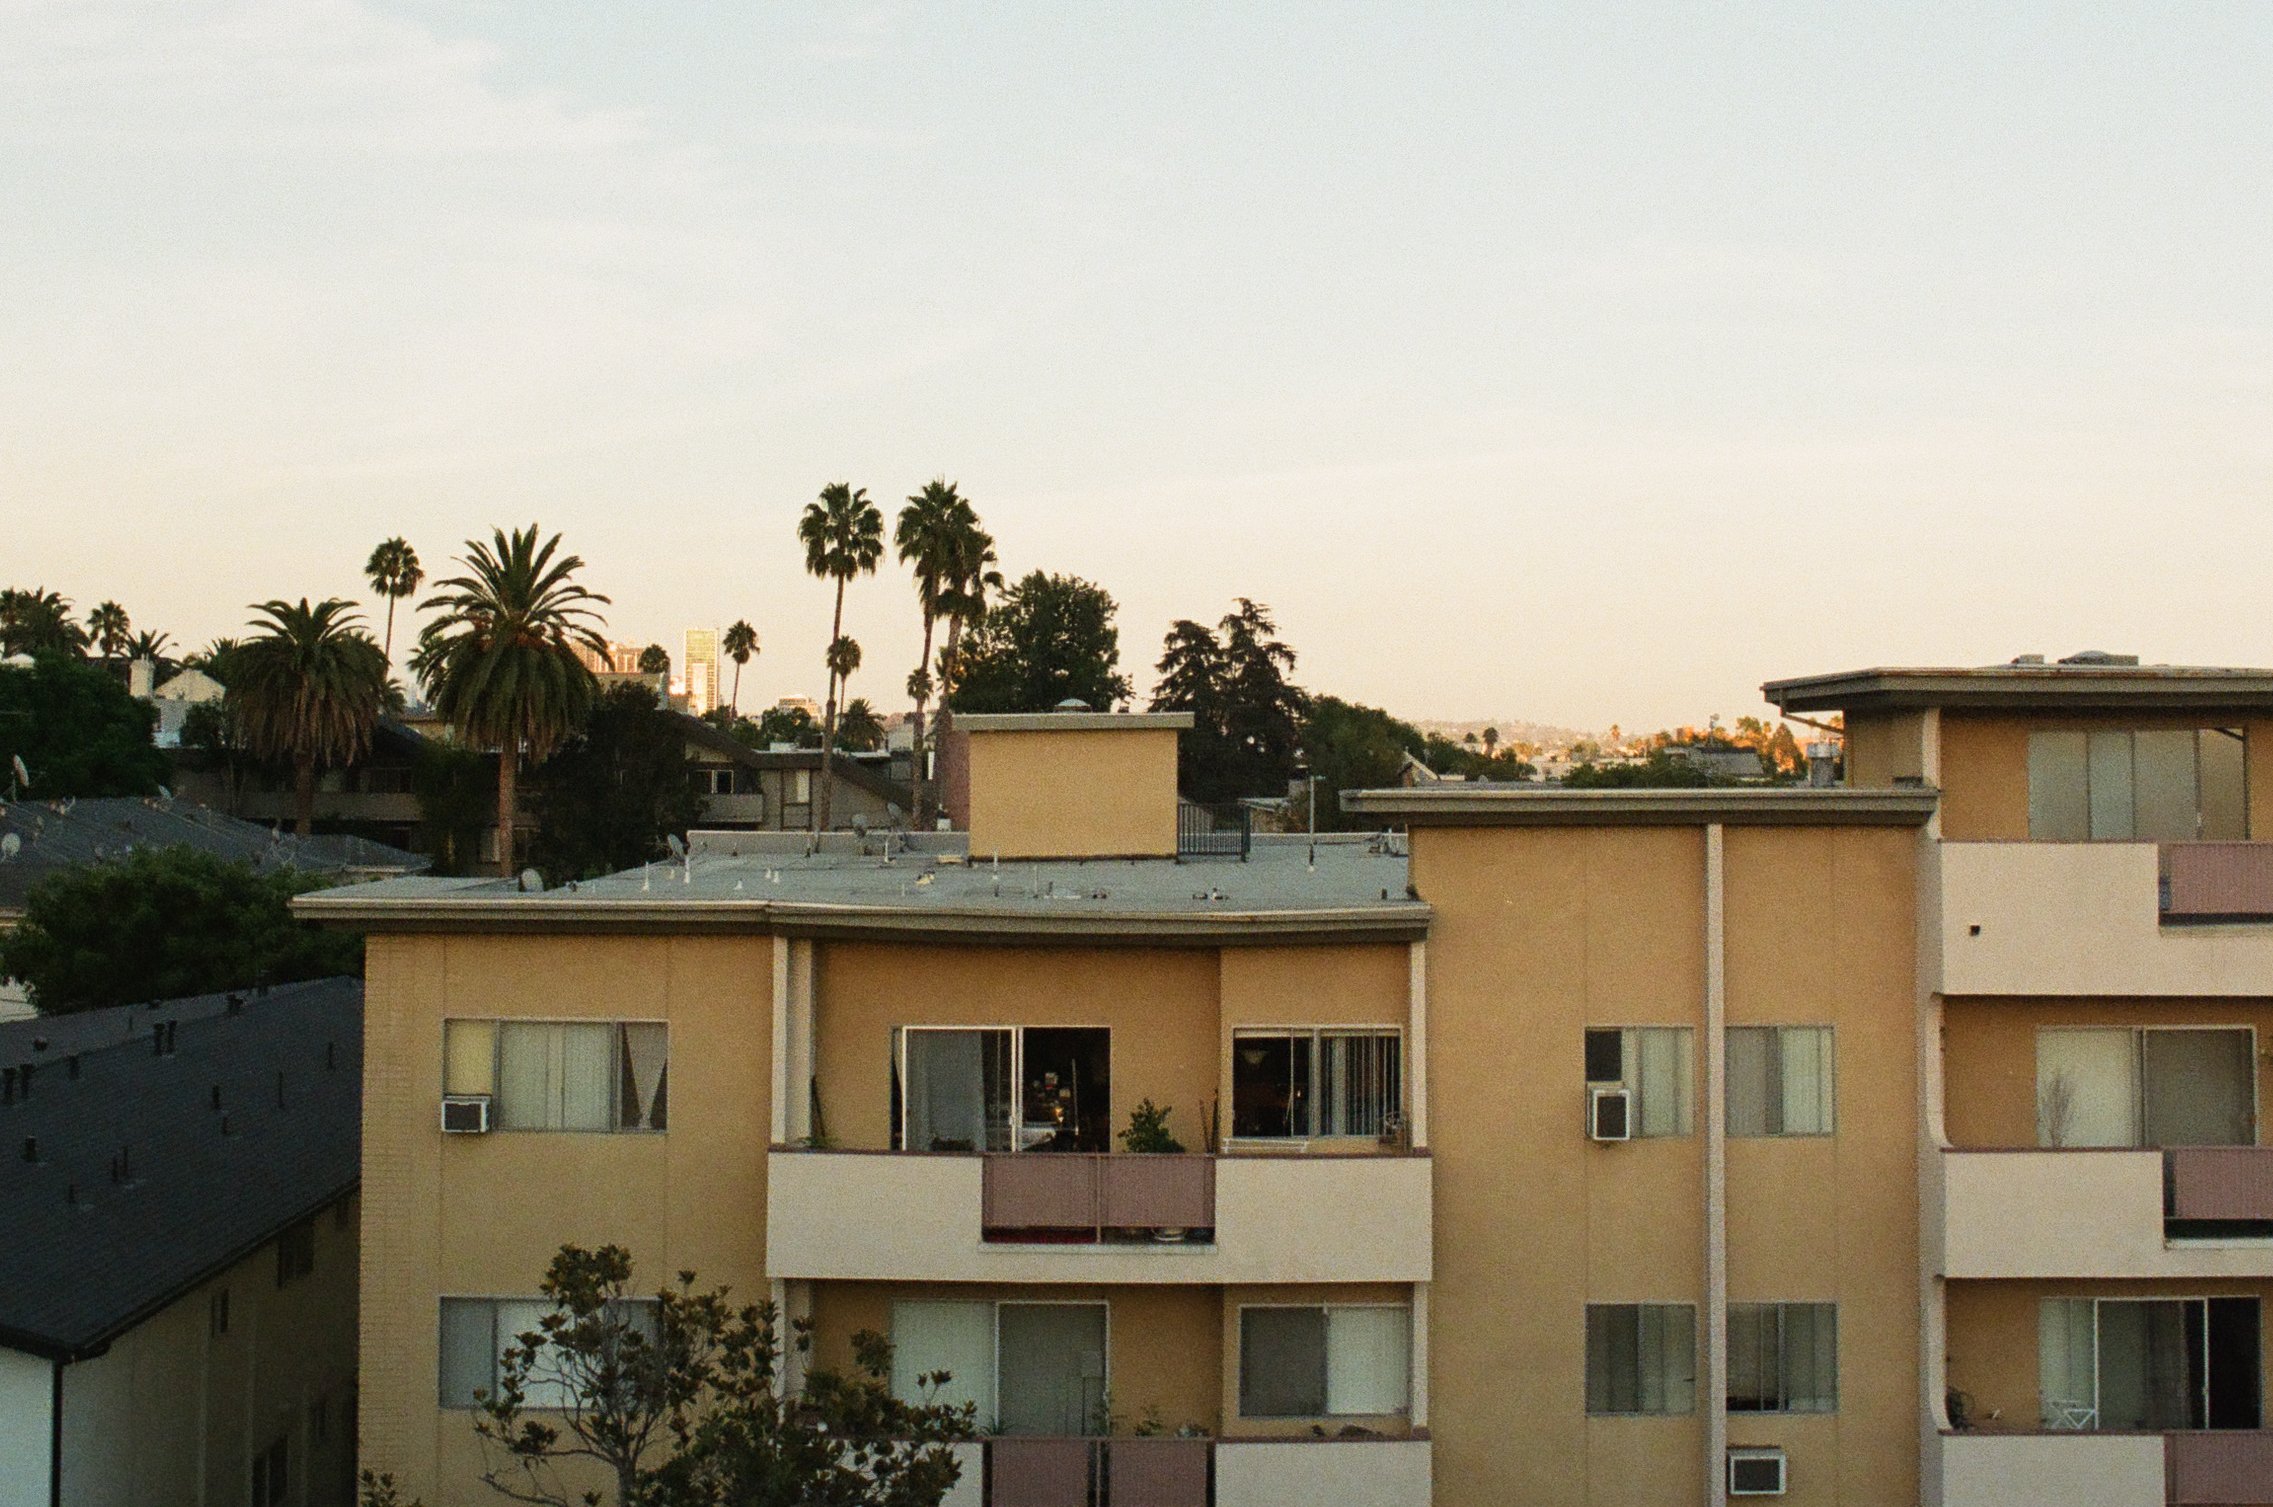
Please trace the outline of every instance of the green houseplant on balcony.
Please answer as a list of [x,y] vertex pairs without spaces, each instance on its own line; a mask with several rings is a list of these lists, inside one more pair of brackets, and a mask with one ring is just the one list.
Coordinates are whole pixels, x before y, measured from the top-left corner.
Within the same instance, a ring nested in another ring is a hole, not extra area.
[[1118,1136],[1125,1151],[1132,1154],[1184,1154],[1187,1148],[1166,1128],[1171,1109],[1156,1106],[1148,1097],[1132,1109],[1128,1127]]

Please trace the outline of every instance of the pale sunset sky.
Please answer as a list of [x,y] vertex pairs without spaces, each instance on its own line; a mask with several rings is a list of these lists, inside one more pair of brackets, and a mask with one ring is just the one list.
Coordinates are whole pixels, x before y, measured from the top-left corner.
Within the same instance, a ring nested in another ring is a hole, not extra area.
[[[1421,718],[1511,717],[1630,729],[1756,710],[1761,679],[1877,663],[1980,663],[2099,647],[2173,661],[2265,664],[2273,510],[2273,5],[783,5],[575,0],[0,1],[0,582],[120,602],[186,647],[238,629],[256,598],[364,594],[359,566],[378,538],[406,534],[434,572],[475,532],[534,519],[564,532],[631,642],[749,617],[765,647],[744,678],[744,707],[818,689],[829,591],[802,573],[792,523],[823,482],[848,479],[888,506],[942,472],[974,499],[1011,573],[1047,567],[1108,586],[1140,691],[1172,617],[1217,618],[1240,593],[1270,604],[1310,686]],[[867,650],[852,692],[897,710],[918,631],[906,575],[891,568],[851,590],[848,629]]]

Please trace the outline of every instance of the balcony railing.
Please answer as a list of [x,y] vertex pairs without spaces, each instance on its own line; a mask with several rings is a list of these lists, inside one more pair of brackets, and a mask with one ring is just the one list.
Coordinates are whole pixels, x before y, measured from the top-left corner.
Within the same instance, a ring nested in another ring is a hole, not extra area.
[[2259,1279],[2273,1275],[2273,1247],[2250,1236],[2261,1235],[2273,1160],[2273,1147],[2203,1147],[2169,1149],[1952,1149],[1941,1154],[1942,1274],[1951,1278],[2030,1279]]
[[1177,855],[1179,859],[1214,857],[1248,859],[1252,842],[1252,811],[1243,803],[1202,804],[1179,799],[1177,810]]
[[2173,1507],[2222,1507],[2273,1500],[2273,1431],[2214,1431],[2174,1433],[2165,1437],[2167,1501]]
[[2225,1225],[2262,1225],[2273,1221],[2273,1147],[2239,1146],[2174,1148],[2165,1152],[2166,1217],[2171,1221]]
[[1215,1162],[1209,1156],[1161,1154],[1129,1155],[1036,1152],[985,1157],[982,1181],[982,1233],[989,1242],[1053,1242],[1138,1237],[1212,1240],[1215,1223]]
[[1280,1441],[1161,1438],[1001,1438],[954,1447],[965,1469],[946,1507],[1288,1507],[1430,1507],[1432,1446],[1426,1438],[1344,1438]]
[[2159,849],[2160,911],[2166,923],[2194,923],[2273,920],[2273,843],[2225,841],[2164,844]]
[[1208,1439],[1158,1438],[1002,1438],[987,1441],[985,1456],[985,1507],[1211,1507],[1214,1442]]

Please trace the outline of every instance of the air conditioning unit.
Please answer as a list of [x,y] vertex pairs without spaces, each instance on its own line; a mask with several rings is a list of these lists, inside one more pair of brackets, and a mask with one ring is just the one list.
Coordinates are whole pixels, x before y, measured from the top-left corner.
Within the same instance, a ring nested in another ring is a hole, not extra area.
[[445,1095],[441,1104],[441,1129],[448,1134],[487,1134],[491,1128],[491,1098],[487,1095]]
[[1727,1488],[1729,1496],[1781,1496],[1786,1494],[1787,1461],[1784,1449],[1771,1447],[1731,1448],[1727,1454]]
[[1623,1142],[1632,1138],[1632,1100],[1630,1091],[1622,1087],[1596,1087],[1589,1090],[1588,1133],[1593,1140],[1600,1142]]

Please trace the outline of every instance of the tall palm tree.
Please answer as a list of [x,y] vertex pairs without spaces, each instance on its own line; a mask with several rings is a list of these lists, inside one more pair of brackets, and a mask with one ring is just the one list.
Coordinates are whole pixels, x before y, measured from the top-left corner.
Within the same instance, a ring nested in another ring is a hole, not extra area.
[[87,645],[87,633],[70,617],[71,603],[58,593],[39,587],[28,589],[10,588],[0,589],[0,654],[55,652],[80,655]]
[[185,656],[182,662],[185,668],[197,669],[211,678],[226,685],[231,677],[231,667],[244,641],[231,637],[214,638],[202,649]]
[[297,831],[304,836],[312,831],[317,768],[347,763],[364,754],[387,697],[387,666],[381,647],[370,639],[352,602],[334,597],[313,606],[303,597],[297,604],[279,600],[254,605],[250,626],[261,630],[233,652],[225,707],[254,756],[293,765]]
[[386,539],[376,546],[365,566],[366,577],[373,591],[387,601],[387,613],[383,649],[391,666],[392,629],[396,603],[414,594],[426,577],[414,548],[401,536]]
[[171,663],[171,636],[162,631],[141,630],[133,635],[127,646],[127,652],[131,658],[149,660],[162,669]]
[[845,587],[857,575],[873,573],[884,551],[882,511],[859,489],[842,482],[824,486],[817,501],[806,505],[797,527],[797,537],[804,547],[806,568],[812,576],[835,581],[835,603],[828,649],[829,675],[823,722],[821,789],[813,810],[814,831],[829,828],[838,681],[835,665],[843,638],[842,618]]
[[975,512],[965,503],[957,514],[945,584],[941,592],[941,609],[948,617],[948,633],[937,659],[937,695],[940,712],[938,736],[943,736],[950,717],[950,701],[959,673],[965,634],[986,619],[991,593],[999,593],[1004,585],[993,538],[980,524]]
[[131,624],[126,610],[115,601],[106,600],[89,612],[86,627],[89,636],[106,662],[118,659],[129,642]]
[[641,650],[637,662],[638,673],[645,675],[668,675],[670,670],[670,658],[668,652],[660,645],[651,643]]
[[840,720],[839,737],[844,748],[850,751],[873,751],[882,747],[886,737],[886,729],[870,703],[863,696],[849,699]]
[[584,563],[575,555],[559,555],[560,535],[541,541],[535,523],[525,530],[494,530],[491,542],[469,540],[459,563],[467,573],[437,583],[439,591],[421,606],[442,611],[424,630],[411,665],[432,705],[469,746],[499,749],[497,838],[499,873],[514,873],[513,834],[518,761],[522,754],[540,762],[581,725],[596,695],[596,680],[577,651],[606,652],[596,607],[609,602],[573,580]]
[[745,620],[738,620],[724,632],[721,646],[736,666],[730,705],[738,718],[739,679],[743,668],[749,660],[760,652],[758,637],[753,627]]
[[943,613],[943,598],[956,585],[956,569],[970,527],[975,526],[975,515],[953,483],[942,477],[927,483],[919,493],[909,496],[896,521],[894,540],[899,560],[911,566],[917,590],[922,627],[922,649],[917,668],[907,683],[913,703],[911,776],[914,822],[919,830],[928,825],[926,784],[926,706],[934,686],[930,672],[936,626]]

